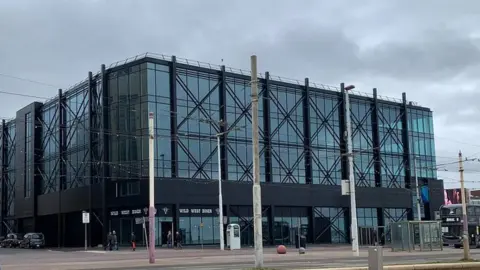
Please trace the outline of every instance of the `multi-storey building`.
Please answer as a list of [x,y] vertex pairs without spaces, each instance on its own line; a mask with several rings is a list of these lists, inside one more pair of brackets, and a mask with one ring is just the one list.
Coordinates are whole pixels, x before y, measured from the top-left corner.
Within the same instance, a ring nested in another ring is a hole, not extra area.
[[[88,229],[88,240],[91,245],[102,243],[108,231],[116,230],[121,243],[128,243],[130,232],[135,232],[142,243],[142,218],[147,214],[148,196],[148,112],[155,114],[155,183],[157,244],[164,243],[167,230],[181,230],[185,244],[219,244],[218,195],[217,178],[223,179],[224,222],[241,224],[243,244],[250,245],[253,241],[252,204],[252,167],[250,73],[171,57],[146,54],[108,67],[102,65],[100,73],[89,73],[88,78],[67,91],[59,90],[56,97],[43,103],[35,102],[19,110],[15,119],[3,122],[1,151],[2,165],[1,221],[3,234],[11,230],[20,232],[39,231],[45,233],[49,245],[70,246],[83,244],[82,210],[92,213]],[[266,73],[260,76],[259,128],[263,215],[263,235],[266,244],[292,243],[299,226],[307,235],[308,243],[349,243],[349,197],[341,195],[341,180],[348,178],[345,132],[345,103],[343,89],[310,83],[308,79],[301,82],[285,80]],[[408,101],[382,98],[374,90],[371,96],[356,94],[351,95],[351,116],[353,128],[354,169],[357,188],[358,223],[360,227],[386,226],[393,221],[413,218],[415,210],[413,157],[417,159],[417,170],[421,183],[430,187],[430,199],[425,205],[425,218],[429,218],[443,201],[443,183],[436,177],[432,111]],[[231,130],[220,136],[220,149],[217,148],[216,135]],[[223,170],[218,174],[218,152]]]

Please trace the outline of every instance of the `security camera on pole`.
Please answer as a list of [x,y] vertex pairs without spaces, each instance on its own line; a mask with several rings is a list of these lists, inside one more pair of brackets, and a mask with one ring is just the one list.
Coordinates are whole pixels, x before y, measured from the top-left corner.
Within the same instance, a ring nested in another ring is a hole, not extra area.
[[345,102],[346,124],[347,151],[348,161],[349,180],[348,181],[348,192],[350,196],[350,201],[351,205],[350,209],[351,223],[351,235],[352,251],[354,256],[359,256],[358,230],[357,215],[356,199],[355,190],[356,189],[355,184],[354,173],[353,152],[352,133],[351,120],[351,116],[349,96],[349,91],[353,90],[355,87],[354,85],[350,85],[345,87],[343,83],[341,85],[341,90],[345,92]]

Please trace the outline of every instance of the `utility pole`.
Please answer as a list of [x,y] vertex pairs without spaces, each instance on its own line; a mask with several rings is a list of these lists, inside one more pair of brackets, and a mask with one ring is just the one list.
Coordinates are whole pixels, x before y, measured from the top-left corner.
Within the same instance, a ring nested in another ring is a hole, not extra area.
[[258,92],[257,63],[257,59],[256,55],[251,55],[251,88],[252,110],[252,133],[253,155],[253,202],[254,224],[254,233],[255,255],[255,268],[263,268],[263,247],[262,224],[262,208],[261,197],[260,174],[259,149],[258,110]]
[[418,157],[414,156],[414,169],[415,177],[416,189],[417,209],[417,219],[419,223],[418,225],[419,227],[420,241],[421,249],[423,249],[423,233],[421,221],[421,201],[419,189],[418,173],[417,168],[417,158]]
[[464,260],[470,260],[470,249],[469,242],[468,223],[467,214],[466,197],[464,183],[464,173],[463,160],[461,151],[459,151],[459,167],[460,177],[461,189],[462,207],[462,211],[463,215],[462,219],[463,227],[463,242],[464,256]]
[[149,175],[149,233],[149,261],[151,264],[155,263],[155,224],[154,220],[155,216],[155,211],[154,188],[154,141],[155,137],[154,128],[154,113],[150,111],[149,116]]
[[349,177],[350,195],[350,201],[351,205],[350,209],[351,223],[351,236],[352,248],[353,256],[359,256],[358,230],[356,201],[354,172],[353,153],[352,133],[351,120],[351,116],[349,96],[349,91],[356,88],[352,85],[346,87],[345,88],[343,82],[340,87],[345,89],[345,102],[347,138],[347,148]]

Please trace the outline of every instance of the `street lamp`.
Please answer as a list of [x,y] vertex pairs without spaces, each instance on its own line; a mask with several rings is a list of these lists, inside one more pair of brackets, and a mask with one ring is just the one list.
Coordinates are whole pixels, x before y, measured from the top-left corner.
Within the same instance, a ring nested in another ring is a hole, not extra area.
[[358,230],[357,213],[356,201],[355,188],[354,170],[353,155],[352,130],[351,123],[351,116],[349,96],[349,91],[353,90],[355,87],[354,85],[350,85],[345,87],[343,83],[341,85],[342,90],[345,90],[345,110],[346,114],[347,148],[349,175],[350,197],[351,209],[350,213],[351,219],[351,231],[352,247],[352,251],[354,256],[359,256]]
[[220,140],[221,136],[222,136],[229,133],[229,132],[237,130],[240,130],[244,127],[234,127],[232,128],[227,130],[216,134],[217,141],[218,165],[218,177],[219,199],[219,219],[220,241],[220,249],[224,251],[224,234],[223,213],[223,206],[222,185],[222,181],[221,174],[222,170],[221,163],[221,153],[220,149],[221,145]]
[[[241,130],[247,126],[236,126],[224,131],[216,134],[217,141],[218,165],[218,177],[219,199],[219,220],[220,242],[220,249],[224,251],[224,240],[223,207],[222,184],[221,173],[222,169],[221,164],[221,150],[220,152],[221,146],[220,139],[223,135],[227,134],[232,131]],[[198,121],[205,123],[210,123],[210,124],[214,123],[220,126],[226,126],[226,122],[222,120],[218,122],[213,121],[208,119],[201,119]]]

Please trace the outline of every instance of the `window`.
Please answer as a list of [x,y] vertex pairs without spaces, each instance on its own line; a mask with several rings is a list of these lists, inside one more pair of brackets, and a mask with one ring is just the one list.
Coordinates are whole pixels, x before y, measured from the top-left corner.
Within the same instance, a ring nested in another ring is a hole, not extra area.
[[287,88],[282,86],[271,84],[270,89],[270,135],[272,146],[271,157],[272,165],[272,182],[287,183],[305,184],[305,163],[304,146],[303,142],[304,138],[303,115],[303,93],[301,88]]
[[30,198],[32,194],[32,187],[34,179],[34,166],[33,147],[32,143],[33,139],[33,121],[31,113],[27,113],[25,116],[25,123],[24,121],[25,129],[25,143],[24,156],[25,160],[24,177],[24,198]]
[[177,79],[177,125],[179,134],[177,139],[178,147],[178,176],[182,178],[205,179],[218,179],[218,156],[217,142],[215,136],[219,131],[219,119],[211,117],[219,114],[219,87],[218,76],[179,69]]
[[119,197],[123,197],[139,195],[140,193],[140,183],[139,181],[136,181],[132,182],[118,182],[117,184],[119,188]]

